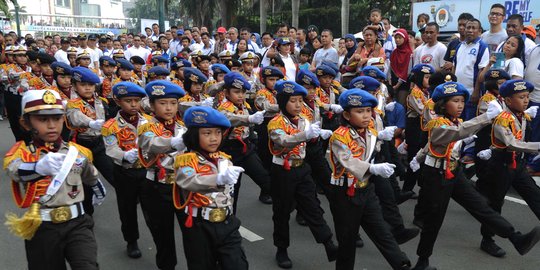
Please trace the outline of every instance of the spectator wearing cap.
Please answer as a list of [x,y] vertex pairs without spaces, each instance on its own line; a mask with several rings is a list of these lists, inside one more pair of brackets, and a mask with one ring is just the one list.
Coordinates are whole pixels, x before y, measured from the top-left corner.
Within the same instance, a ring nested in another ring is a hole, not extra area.
[[505,19],[506,11],[505,6],[499,3],[496,3],[491,6],[490,11],[488,15],[488,20],[491,27],[481,35],[482,40],[488,45],[491,51],[495,51],[499,44],[505,41],[508,36],[506,30],[502,26],[503,20]]
[[58,61],[65,63],[69,65],[70,62],[69,61],[67,53],[68,49],[70,46],[69,40],[64,38],[60,40],[60,48],[54,55],[55,59]]
[[227,40],[226,37],[227,32],[226,28],[221,26],[220,28],[219,26],[216,32],[217,32],[217,39],[215,44],[214,45],[214,53],[220,54],[219,53],[226,49]]
[[129,48],[124,52],[126,60],[127,59],[132,59],[130,58],[134,56],[138,56],[144,59],[148,59],[148,58],[151,53],[151,51],[147,49],[143,46],[142,40],[140,36],[134,36],[133,39],[133,46]]
[[89,48],[95,51],[94,57],[93,62],[97,62],[97,67],[95,68],[99,68],[99,59],[102,55],[103,57],[103,52],[97,45],[98,38],[99,38],[97,34],[90,34],[88,37],[88,43],[87,41],[88,48]]
[[298,62],[295,55],[291,51],[291,42],[288,37],[284,37],[279,39],[278,38],[277,53],[275,57],[280,59],[284,63],[285,75],[288,79],[292,80],[292,79],[296,78],[297,73],[298,69]]
[[323,61],[329,61],[337,65],[339,58],[337,51],[332,45],[333,39],[333,35],[331,31],[326,29],[321,32],[321,41],[323,47],[316,51],[314,55],[310,70],[314,71]]

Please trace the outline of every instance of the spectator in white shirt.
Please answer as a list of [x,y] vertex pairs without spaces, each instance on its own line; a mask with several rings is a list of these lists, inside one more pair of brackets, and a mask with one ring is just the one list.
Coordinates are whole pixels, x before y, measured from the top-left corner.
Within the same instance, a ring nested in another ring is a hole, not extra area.
[[61,41],[61,45],[60,49],[56,52],[54,56],[57,61],[62,62],[68,65],[70,64],[67,54],[67,51],[70,46],[70,43],[68,39],[62,39]]
[[332,45],[333,39],[333,35],[331,31],[325,28],[321,33],[321,37],[322,47],[315,52],[310,70],[314,71],[322,62],[327,61],[334,63],[336,66],[338,65],[339,57],[336,49]]
[[273,45],[274,40],[272,34],[268,32],[266,32],[261,35],[262,40],[262,46],[263,46],[260,52],[262,56],[261,65],[263,67],[269,66],[271,63],[270,64],[270,59],[268,56],[269,51],[275,51],[275,49]]
[[125,57],[127,59],[131,59],[132,56],[138,56],[142,58],[143,59],[148,59],[148,57],[151,53],[150,50],[146,49],[146,48],[141,46],[141,37],[137,35],[133,37],[133,46],[124,51]]
[[421,64],[428,64],[434,67],[438,72],[445,63],[444,58],[447,48],[446,46],[437,40],[439,33],[439,25],[434,22],[429,22],[423,30],[424,32],[422,36],[425,42],[424,45],[415,50],[414,61],[414,65]]
[[490,25],[490,29],[482,34],[482,39],[489,47],[490,51],[495,51],[499,44],[505,41],[508,36],[505,29],[501,26],[504,19],[506,13],[506,9],[502,4],[496,3],[491,6],[490,13],[488,14],[488,18]]
[[[527,38],[522,32],[524,27],[523,22],[523,16],[519,14],[514,14],[509,16],[507,20],[506,31],[509,36],[516,35],[520,35],[524,42],[525,46],[524,55],[526,60],[531,51],[537,45],[533,41]],[[502,52],[503,48],[504,42],[502,42],[497,49],[498,52]],[[526,61],[524,64],[527,65]]]
[[200,33],[198,30],[193,29],[192,32],[192,39],[191,44],[189,47],[192,52],[194,51],[201,50],[201,49],[203,46]]
[[[504,65],[504,70],[510,75],[512,79],[523,79],[524,75],[524,65],[523,61],[524,51],[524,42],[520,36],[513,35],[509,37],[505,40],[503,48],[503,52],[505,56]],[[479,76],[480,83],[484,82],[483,81],[485,72],[493,66],[497,60],[495,55],[490,56],[490,62]]]
[[157,23],[153,23],[155,24],[152,24],[152,34],[149,36],[147,36],[153,40],[151,41],[157,41],[159,38],[159,33],[160,35],[159,29],[159,25]]
[[236,48],[239,40],[238,39],[238,29],[234,27],[230,27],[228,31],[228,37],[229,41],[226,45],[225,49],[228,50],[232,51],[236,51]]
[[201,48],[202,54],[206,55],[210,55],[214,50],[213,44],[210,41],[210,34],[206,32],[203,32],[201,35],[202,44],[203,44]]

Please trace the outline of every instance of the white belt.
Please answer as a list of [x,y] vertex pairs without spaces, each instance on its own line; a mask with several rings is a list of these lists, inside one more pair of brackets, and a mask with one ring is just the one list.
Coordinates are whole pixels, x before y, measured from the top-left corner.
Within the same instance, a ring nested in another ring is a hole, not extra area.
[[55,223],[62,223],[67,221],[78,217],[84,215],[84,209],[81,202],[69,206],[65,206],[52,208],[44,208],[40,209],[40,214],[42,221],[47,221]]
[[[227,206],[227,207],[216,208],[208,207],[192,207],[192,217],[198,217],[199,213],[199,209],[200,210],[201,216],[202,219],[212,222],[220,222],[224,221],[227,217],[233,213],[233,211],[231,206]],[[189,215],[189,210],[187,206],[184,211],[185,211],[185,213]],[[219,211],[219,215],[214,214]]]
[[[290,167],[298,167],[302,165],[303,164],[303,160],[299,159],[291,159],[293,160],[288,160]],[[272,161],[275,164],[279,165],[283,165],[285,161],[286,160],[281,157],[277,156],[273,156]]]
[[425,165],[436,168],[439,168],[446,169],[446,162],[444,159],[440,158],[436,158],[429,155],[426,155],[425,161]]

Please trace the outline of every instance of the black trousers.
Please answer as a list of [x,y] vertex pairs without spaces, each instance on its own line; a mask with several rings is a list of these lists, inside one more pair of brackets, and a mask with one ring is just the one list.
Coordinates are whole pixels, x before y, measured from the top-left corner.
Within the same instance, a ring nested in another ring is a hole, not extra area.
[[126,169],[118,165],[114,165],[114,178],[117,186],[115,190],[117,197],[117,203],[121,225],[121,229],[125,242],[132,242],[139,239],[139,234],[137,216],[137,206],[140,197],[143,192],[144,185],[146,181],[146,174],[147,170],[145,168],[133,169]]
[[339,250],[335,268],[339,270],[350,269],[354,269],[355,257],[356,251],[355,244],[356,236],[360,227],[361,226],[394,270],[395,269],[402,269],[401,267],[406,264],[410,264],[409,260],[405,254],[400,250],[399,246],[395,240],[388,225],[383,219],[378,198],[375,193],[373,184],[369,184],[366,188],[355,190],[355,194],[352,198],[346,194],[347,186],[331,186],[329,195],[328,196],[334,221],[336,236],[339,246]]
[[231,214],[225,221],[218,223],[213,223],[205,220],[199,217],[193,218],[193,224],[191,228],[185,227],[184,223],[187,216],[185,215],[180,223],[182,230],[185,256],[187,261],[188,269],[193,270],[246,270],[249,268],[246,256],[241,244],[242,238],[238,230],[240,226],[240,220]]
[[[510,163],[508,159],[504,157],[506,153],[500,153],[493,151],[492,157],[487,163],[485,176],[478,179],[476,184],[477,188],[488,200],[490,206],[500,214],[504,203],[504,198],[510,187],[513,187],[526,202],[538,219],[540,219],[540,189],[536,184],[534,180],[528,173],[526,167],[526,160],[522,159],[517,161],[517,166],[515,170],[508,167]],[[482,225],[481,230],[483,237],[489,239],[493,237],[494,233],[486,226]]]
[[85,214],[81,216],[63,223],[57,224],[50,222],[42,222],[33,238],[25,241],[26,256],[28,261],[28,269],[33,270],[66,270],[66,259],[72,269],[95,270],[99,269],[97,261],[97,245],[93,231],[94,223],[91,216]]
[[498,235],[504,238],[508,238],[515,231],[512,225],[498,213],[489,206],[487,201],[473,186],[471,181],[467,179],[459,166],[454,172],[455,177],[449,180],[445,179],[444,170],[428,166],[424,166],[422,173],[424,178],[421,196],[425,196],[427,211],[424,221],[424,227],[422,231],[417,251],[418,256],[426,258],[432,255],[434,245],[439,231],[443,223],[450,198],[452,198],[466,210],[475,218],[483,224],[487,226]]
[[172,198],[172,185],[166,184],[162,184],[148,179],[144,182],[140,198],[141,206],[143,210],[144,217],[147,225],[150,230],[153,240],[156,246],[156,264],[159,269],[174,269],[177,263],[176,254],[174,228],[174,222],[175,216],[179,223],[181,223],[183,213],[175,210]]
[[[247,149],[246,153],[242,153],[242,146],[239,141],[226,140],[221,150],[231,155],[233,164],[236,166],[242,167],[245,171],[244,173],[248,175],[261,189],[261,194],[270,194],[271,179],[268,171],[265,169],[261,160],[254,150],[254,145],[247,141]],[[240,175],[237,182],[234,187],[234,192],[233,213],[236,214],[237,203],[238,201],[242,175]]]
[[271,193],[273,201],[273,214],[274,230],[273,235],[274,241],[274,245],[279,248],[286,248],[290,245],[289,224],[290,214],[296,204],[296,208],[305,219],[317,243],[323,243],[332,238],[332,232],[323,217],[323,210],[320,206],[320,202],[317,197],[315,184],[311,176],[311,170],[309,165],[305,163],[303,165],[286,170],[280,165],[273,164],[271,173],[272,177]]
[[[114,180],[113,167],[113,162],[111,158],[106,154],[103,140],[101,136],[99,136],[91,140],[85,139],[76,138],[76,142],[81,145],[91,150],[93,157],[93,164],[104,178],[108,182],[116,189],[116,185]],[[92,203],[93,193],[92,189],[88,185],[83,185],[85,196],[83,203],[84,209],[87,214],[93,215],[94,211],[94,207]]]
[[[420,116],[415,118],[407,118],[406,123],[406,130],[407,156],[407,162],[409,163],[416,155],[419,150],[424,147],[427,140],[425,132],[421,131],[420,120]],[[419,177],[420,171],[414,172],[408,167],[407,171],[403,186],[403,191],[412,191]]]
[[396,202],[394,189],[391,183],[388,179],[373,175],[370,179],[374,186],[374,190],[379,200],[381,211],[382,209],[382,215],[384,219],[388,224],[393,232],[397,233],[404,228],[403,221],[401,214]]
[[22,114],[21,107],[22,96],[13,94],[9,91],[5,91],[5,104],[7,115],[11,130],[14,136],[16,141],[28,139],[28,135],[26,133],[19,124],[19,120]]
[[326,195],[329,188],[331,175],[332,173],[330,166],[326,158],[326,154],[323,150],[323,141],[319,140],[315,142],[308,142],[306,149],[306,156],[304,162],[308,163],[312,171],[311,173],[312,177],[315,181],[315,184],[323,190]]
[[268,142],[269,144],[269,140],[267,126],[271,118],[266,117],[261,125],[254,126],[257,132],[258,139],[257,144],[257,153],[262,162],[263,167],[268,171],[272,170],[271,169],[272,161],[272,155],[270,152]]

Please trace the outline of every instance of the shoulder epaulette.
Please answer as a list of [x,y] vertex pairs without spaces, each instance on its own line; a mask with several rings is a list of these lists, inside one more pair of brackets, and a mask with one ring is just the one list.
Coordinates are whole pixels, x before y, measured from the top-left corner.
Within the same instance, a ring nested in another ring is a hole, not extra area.
[[230,160],[231,158],[232,160],[232,157],[226,153],[221,151],[219,153],[221,154],[219,155],[225,158]]
[[180,98],[179,101],[180,102],[187,102],[192,101],[192,100],[191,96],[186,94],[186,95]]
[[496,99],[496,98],[493,94],[489,93],[487,93],[483,95],[480,99],[482,101],[488,103]]
[[21,140],[21,141],[16,142],[6,154],[5,154],[3,166],[4,169],[14,160],[21,157],[22,154],[25,149],[26,151],[26,146],[25,142]]
[[424,95],[421,90],[420,90],[415,87],[411,91],[411,95],[415,98],[420,99],[424,97]]
[[285,122],[282,115],[281,114],[277,114],[268,124],[268,130],[271,130],[283,128],[285,126]]
[[523,117],[527,120],[525,121],[532,121],[532,116],[527,113],[524,113]]
[[340,126],[339,128],[335,130],[330,139],[332,141],[337,140],[346,144],[350,142],[351,138],[350,132],[350,128],[345,126]]
[[111,118],[103,124],[102,128],[102,132],[101,130],[103,136],[109,136],[116,133],[118,130],[118,126],[115,118]]
[[80,154],[86,157],[89,161],[93,162],[93,155],[91,150],[85,147],[73,142],[69,142],[68,145],[76,147]]
[[100,99],[107,104],[109,104],[109,103],[108,99],[105,98],[100,96],[99,99]]
[[144,119],[149,120],[153,119],[151,118],[153,117],[147,114],[143,113],[142,115]]
[[434,128],[440,127],[444,125],[451,125],[452,123],[447,119],[443,117],[439,117],[429,121],[426,125],[426,129],[429,130],[433,129]]
[[244,106],[249,110],[251,110],[251,107],[247,101],[244,101]]
[[159,132],[158,124],[154,123],[145,123],[137,128],[137,132],[139,136],[140,135],[146,132],[150,132],[149,131],[154,133],[158,136],[162,135],[161,134],[160,130]]
[[218,107],[218,111],[222,111],[224,110],[226,111],[233,112],[235,111],[234,104],[232,102],[228,101],[223,103]]
[[510,125],[514,123],[515,120],[511,113],[506,111],[503,111],[496,117],[493,123],[495,125],[499,125],[505,127],[510,127]]
[[430,99],[426,101],[424,109],[425,108],[427,108],[432,111],[434,110],[435,102],[434,103],[432,99]]
[[66,104],[67,109],[72,109],[81,108],[79,107],[83,105],[83,102],[81,98],[75,98],[77,99],[72,99],[68,101],[67,106]]
[[174,164],[174,168],[177,169],[181,167],[185,167],[187,166],[195,168],[198,163],[198,161],[197,154],[193,152],[188,152],[190,153],[186,153],[179,155],[176,156]]

